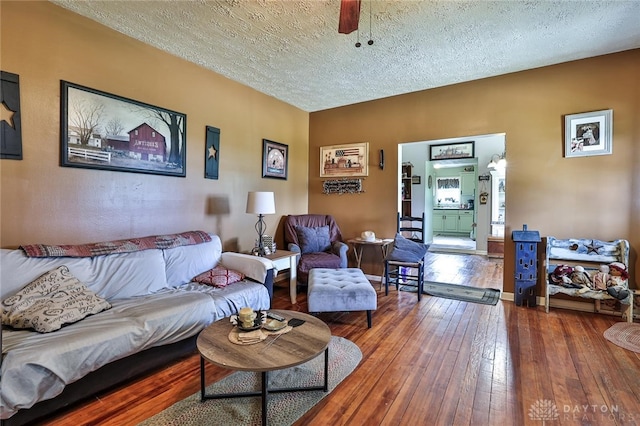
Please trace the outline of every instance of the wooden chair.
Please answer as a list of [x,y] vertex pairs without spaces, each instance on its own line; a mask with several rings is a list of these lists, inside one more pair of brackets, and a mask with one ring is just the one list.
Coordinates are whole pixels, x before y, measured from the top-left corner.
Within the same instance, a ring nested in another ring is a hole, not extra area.
[[423,212],[421,217],[403,216],[399,213],[397,215],[397,233],[399,233],[410,240],[418,242],[425,243],[426,228],[425,221],[425,213]]
[[[385,295],[388,295],[389,284],[393,284],[399,291],[400,285],[417,287],[417,293],[418,301],[421,300],[424,284],[424,258],[417,259],[399,259],[393,255],[393,249],[390,254],[385,260]],[[397,215],[397,233],[411,241],[424,244],[425,240],[425,213],[420,217],[402,216],[399,212]]]

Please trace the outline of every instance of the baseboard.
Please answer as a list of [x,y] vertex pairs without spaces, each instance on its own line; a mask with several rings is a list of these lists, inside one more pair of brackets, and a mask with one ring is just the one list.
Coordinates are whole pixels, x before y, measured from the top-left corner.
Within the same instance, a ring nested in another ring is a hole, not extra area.
[[500,299],[500,300],[511,301],[513,302],[515,300],[514,293],[508,292],[501,292]]
[[[506,301],[515,302],[515,294],[512,292],[503,292],[505,291],[501,292],[500,300]],[[537,305],[544,305],[544,298],[538,297],[536,298]]]

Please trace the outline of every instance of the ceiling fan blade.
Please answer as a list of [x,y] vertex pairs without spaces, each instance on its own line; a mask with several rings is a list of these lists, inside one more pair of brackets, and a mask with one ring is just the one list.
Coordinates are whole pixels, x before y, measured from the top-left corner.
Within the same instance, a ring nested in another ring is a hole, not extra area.
[[344,34],[348,34],[358,29],[359,18],[360,12],[360,6],[361,0],[341,0],[339,22],[339,27],[338,32]]

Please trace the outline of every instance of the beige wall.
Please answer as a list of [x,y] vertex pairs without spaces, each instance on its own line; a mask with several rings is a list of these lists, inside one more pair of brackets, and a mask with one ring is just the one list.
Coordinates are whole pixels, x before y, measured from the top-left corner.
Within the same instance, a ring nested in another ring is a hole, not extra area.
[[[251,249],[255,237],[255,217],[245,213],[246,193],[252,190],[275,191],[277,214],[266,217],[268,234],[274,234],[281,215],[307,212],[308,144],[308,113],[141,43],[47,2],[13,2],[1,1],[1,69],[20,75],[24,160],[1,160],[1,247],[12,247],[25,243],[77,243],[200,229],[220,233],[226,248],[233,248],[236,237],[242,250]],[[63,167],[59,166],[60,138],[60,79],[187,114],[187,177],[183,178]],[[289,145],[289,180],[261,178],[262,138]],[[215,180],[204,179],[204,138],[207,124],[221,129],[220,178]],[[207,214],[210,198],[228,198],[231,213],[221,217]]]
[[[513,290],[513,248],[509,236],[524,223],[546,235],[605,239],[628,238],[632,247],[632,273],[637,276],[637,250],[640,245],[640,104],[640,49],[309,114],[148,46],[47,2],[1,2],[1,70],[20,74],[24,160],[0,160],[1,247],[13,247],[23,243],[75,243],[201,229],[218,232],[229,249],[237,237],[241,250],[252,246],[255,218],[244,213],[247,190],[274,190],[278,213],[267,217],[268,233],[275,233],[281,215],[303,213],[308,211],[334,214],[346,238],[357,236],[364,229],[374,229],[378,235],[394,235],[397,203],[397,147],[398,143],[506,132],[509,167],[507,173],[507,242],[505,262],[505,291]],[[60,167],[59,102],[61,79],[187,114],[187,178],[182,178]],[[370,142],[370,172],[364,183],[364,195],[323,195],[319,172],[319,146],[365,141]],[[610,108],[614,110],[613,156],[563,159],[563,115]],[[290,145],[289,177],[288,181],[261,178],[262,137]],[[203,179],[205,125],[222,128],[220,180]],[[206,213],[209,198],[229,198],[231,213],[220,218]],[[378,150],[385,149],[386,169],[377,168]]]
[[[358,236],[363,229],[373,229],[379,236],[393,236],[397,206],[397,147],[399,143],[505,132],[508,158],[505,275],[505,291],[513,291],[514,248],[510,235],[527,223],[530,230],[539,230],[542,236],[593,238],[604,240],[623,238],[630,240],[632,271],[638,281],[637,252],[640,243],[640,49],[496,77],[313,113],[310,116],[309,213],[323,212],[334,215],[346,237]],[[319,176],[319,146],[363,142],[370,142],[369,176],[364,181],[364,195],[322,195],[322,180]],[[563,131],[564,115],[613,108],[613,155],[564,159]],[[381,171],[377,166],[379,149],[385,149],[386,167]]]

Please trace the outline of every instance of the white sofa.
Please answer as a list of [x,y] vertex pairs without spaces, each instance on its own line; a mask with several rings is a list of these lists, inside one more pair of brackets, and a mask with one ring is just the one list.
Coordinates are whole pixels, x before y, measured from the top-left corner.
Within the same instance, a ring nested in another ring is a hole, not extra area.
[[[213,322],[236,313],[243,305],[259,310],[270,309],[274,269],[269,259],[222,251],[219,237],[211,235],[211,241],[167,249],[154,249],[89,257],[27,257],[23,250],[0,249],[1,300],[6,299],[43,274],[63,265],[91,290],[111,304],[111,308],[50,333],[41,333],[31,330],[19,330],[2,326],[2,357],[0,390],[0,417],[5,425],[22,424],[114,385],[175,358],[193,352],[195,338],[202,329]],[[243,273],[246,277],[243,281],[221,288],[191,282],[193,277],[220,264]]]

